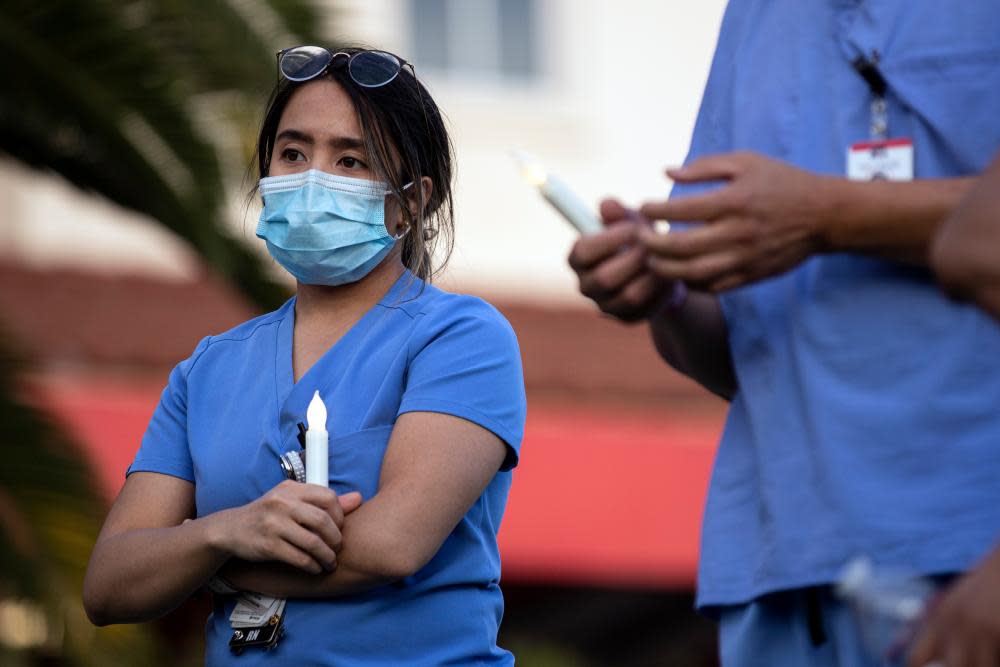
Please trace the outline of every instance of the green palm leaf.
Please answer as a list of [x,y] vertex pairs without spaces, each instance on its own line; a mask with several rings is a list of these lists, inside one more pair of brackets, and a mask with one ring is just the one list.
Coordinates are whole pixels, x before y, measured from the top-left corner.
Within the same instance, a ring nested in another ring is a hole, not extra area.
[[[214,267],[263,307],[273,306],[287,295],[265,276],[253,254],[227,233],[221,213],[226,194],[219,158],[239,162],[212,138],[224,133],[230,120],[224,109],[257,108],[274,80],[273,48],[290,40],[314,41],[317,37],[311,28],[297,39],[289,37],[291,25],[300,30],[318,25],[315,10],[306,2],[213,1],[111,2],[106,0],[45,2],[9,0],[0,8],[0,66],[7,89],[0,101],[0,150],[27,164],[56,171],[75,184],[156,219],[190,243]],[[212,99],[230,99],[229,105],[212,104]],[[248,130],[244,126],[229,129],[238,135]]]

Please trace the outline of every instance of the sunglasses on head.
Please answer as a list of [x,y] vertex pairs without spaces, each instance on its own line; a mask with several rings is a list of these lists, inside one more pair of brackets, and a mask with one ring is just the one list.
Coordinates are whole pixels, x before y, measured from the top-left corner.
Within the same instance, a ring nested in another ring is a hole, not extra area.
[[279,74],[290,81],[299,82],[307,81],[319,76],[332,67],[346,66],[349,75],[353,82],[362,87],[375,88],[386,85],[395,79],[404,65],[409,64],[401,58],[388,52],[375,50],[360,50],[352,53],[342,52],[332,52],[324,47],[304,45],[282,49],[276,53]]

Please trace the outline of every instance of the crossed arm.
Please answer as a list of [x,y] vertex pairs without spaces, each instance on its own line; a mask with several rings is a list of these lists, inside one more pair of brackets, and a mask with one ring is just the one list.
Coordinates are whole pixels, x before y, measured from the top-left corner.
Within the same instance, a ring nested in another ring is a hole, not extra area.
[[477,425],[459,418],[435,413],[406,413],[398,419],[383,462],[378,493],[345,518],[343,528],[343,549],[339,552],[336,570],[316,576],[281,563],[258,564],[235,560],[223,568],[224,577],[239,588],[279,597],[323,597],[360,591],[412,575],[430,560],[499,470],[506,453],[505,445],[497,436]]
[[404,414],[397,420],[383,462],[378,493],[362,505],[357,493],[342,496],[318,486],[284,482],[253,503],[194,519],[194,484],[177,478],[151,473],[135,473],[128,478],[107,519],[93,552],[84,584],[84,605],[91,620],[98,625],[149,620],[169,612],[225,565],[225,573],[237,587],[281,597],[330,596],[366,589],[407,576],[422,567],[434,554],[500,468],[506,452],[504,443],[490,432],[470,422],[444,414],[416,412]]

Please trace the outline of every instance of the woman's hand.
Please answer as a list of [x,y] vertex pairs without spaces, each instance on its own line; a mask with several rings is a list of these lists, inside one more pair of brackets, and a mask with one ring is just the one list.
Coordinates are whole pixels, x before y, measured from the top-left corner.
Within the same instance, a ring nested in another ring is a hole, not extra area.
[[[408,412],[398,417],[383,459],[377,492],[344,521],[344,548],[338,557],[338,566],[335,572],[318,576],[274,562],[253,563],[230,558],[218,573],[235,588],[281,598],[309,598],[337,596],[365,591],[411,576],[427,564],[494,478],[505,459],[507,448],[499,437],[479,425],[455,416],[429,412]],[[350,498],[346,494],[340,501],[346,503]]]
[[259,560],[277,560],[316,573],[334,565],[341,540],[340,528],[345,515],[361,505],[360,494],[352,493],[339,498],[334,492],[319,486],[284,481],[255,502],[187,521],[196,514],[194,483],[169,475],[139,471],[129,476],[102,529],[90,561],[83,589],[83,602],[89,618],[97,625],[152,620],[176,607],[233,557]]
[[277,561],[316,574],[336,569],[337,555],[342,546],[342,529],[345,515],[361,505],[361,496],[357,493],[350,493],[338,498],[334,491],[312,484],[304,484],[288,480],[281,483],[259,499],[243,506],[219,512],[206,518],[215,524],[209,538],[213,546],[233,557],[248,561]]

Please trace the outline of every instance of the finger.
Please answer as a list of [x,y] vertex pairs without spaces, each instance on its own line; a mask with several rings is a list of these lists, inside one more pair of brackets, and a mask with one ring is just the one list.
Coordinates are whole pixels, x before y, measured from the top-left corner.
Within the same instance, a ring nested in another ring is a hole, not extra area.
[[300,500],[320,508],[326,512],[333,520],[338,527],[343,524],[344,514],[336,493],[331,490],[318,485],[310,484],[302,484]]
[[680,280],[696,288],[706,287],[717,281],[724,280],[745,266],[746,260],[746,251],[741,249],[734,249],[678,260],[654,256],[650,256],[647,260],[647,265],[652,273],[668,280]]
[[639,213],[644,217],[651,220],[686,221],[714,221],[733,210],[731,187],[721,187],[705,193],[674,197],[666,201],[654,202],[646,202],[640,206]]
[[620,221],[629,220],[631,211],[620,202],[620,200],[613,198],[608,198],[601,201],[599,205],[599,210],[600,216],[605,225],[608,226]]
[[288,544],[306,554],[324,570],[331,570],[335,567],[336,559],[336,553],[319,535],[297,524],[289,523],[284,528],[279,535]]
[[699,158],[682,167],[666,169],[667,176],[676,182],[685,183],[730,179],[739,174],[742,169],[744,160],[739,154],[727,153]]
[[639,243],[647,249],[651,255],[672,259],[692,258],[712,252],[732,249],[736,247],[743,247],[752,241],[757,230],[756,226],[739,219],[726,219],[711,225],[705,225],[678,232],[664,234],[658,233],[651,229],[640,229],[638,235]]
[[970,666],[975,667],[996,667],[1000,662],[999,656],[993,638],[986,638],[981,638],[969,647]]
[[334,493],[334,501],[326,510],[329,515],[338,529],[343,526],[344,518],[344,512],[340,502],[336,495]]
[[338,496],[338,498],[342,511],[344,515],[351,513],[356,509],[361,506],[363,499],[361,493],[357,492],[351,492],[349,493]]
[[591,299],[599,300],[617,293],[635,277],[645,270],[646,251],[640,246],[636,245],[608,259],[591,270],[580,275],[580,291]]
[[571,268],[578,273],[588,270],[618,252],[621,247],[635,242],[637,225],[633,223],[618,223],[609,227],[603,232],[587,235],[577,240],[568,259]]
[[951,636],[948,641],[943,656],[943,660],[940,664],[950,667],[971,667],[971,663],[968,660],[968,656],[966,643],[960,639]]
[[937,636],[932,623],[928,623],[924,630],[918,634],[907,656],[906,667],[924,667],[928,664],[933,662],[937,648]]
[[648,221],[643,218],[636,209],[627,207],[617,199],[613,198],[608,198],[600,201],[599,211],[604,224],[607,226],[626,221],[647,223]]
[[342,546],[342,533],[329,515],[323,510],[307,504],[300,504],[293,516],[294,521],[310,532],[318,536],[335,552],[339,551]]
[[[305,551],[284,540],[279,540],[268,555],[268,560],[272,560],[285,563],[301,570],[314,574],[319,574],[323,572],[325,568],[318,561]],[[336,564],[335,560],[332,564],[334,568]]]
[[605,303],[603,307],[604,311],[625,321],[634,321],[646,316],[650,305],[664,288],[660,280],[652,274],[646,273],[636,278],[629,283],[612,299]]
[[707,287],[708,291],[714,293],[719,293],[740,287],[746,284],[750,281],[749,276],[745,273],[740,271],[736,271],[724,275],[712,282]]

